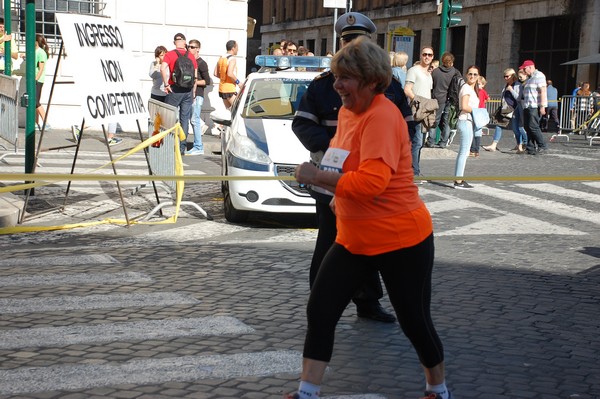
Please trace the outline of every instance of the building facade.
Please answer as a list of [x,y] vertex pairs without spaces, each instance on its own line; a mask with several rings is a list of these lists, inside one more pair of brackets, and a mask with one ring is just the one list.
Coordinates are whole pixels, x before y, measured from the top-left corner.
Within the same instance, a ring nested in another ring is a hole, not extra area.
[[[502,72],[507,67],[517,68],[524,59],[533,59],[539,69],[552,79],[560,94],[570,94],[578,81],[589,81],[593,88],[600,84],[598,65],[563,66],[562,63],[600,52],[600,0],[462,0],[463,9],[457,16],[461,18],[461,22],[449,29],[446,49],[456,56],[455,66],[463,72],[471,64],[479,65],[488,82],[487,90],[491,93],[499,93],[503,85]],[[363,13],[373,20],[377,27],[377,33],[371,38],[385,49],[393,52],[400,42],[398,36],[411,41],[411,59],[418,60],[421,47],[427,44],[434,47],[436,58],[440,58],[440,17],[436,0],[353,0],[351,10]],[[262,53],[268,53],[284,38],[307,47],[317,55],[324,55],[333,48],[334,9],[323,8],[323,0],[263,0]],[[338,9],[339,16],[346,10]]]
[[[236,40],[239,45],[237,64],[240,76],[244,76],[246,68],[247,34],[249,24],[248,17],[248,0],[179,0],[175,2],[167,0],[36,0],[36,33],[42,33],[47,38],[51,52],[46,68],[46,80],[42,94],[42,105],[48,103],[54,75],[58,84],[54,85],[48,121],[53,127],[65,127],[82,122],[78,104],[73,103],[73,92],[81,82],[73,82],[73,68],[85,68],[85,65],[75,65],[69,60],[67,48],[57,69],[61,39],[55,18],[56,13],[66,12],[106,17],[111,18],[126,27],[128,40],[127,45],[131,52],[130,60],[138,74],[140,92],[150,97],[151,80],[148,74],[150,64],[154,59],[154,49],[161,44],[169,50],[174,48],[173,38],[176,33],[183,33],[187,39],[198,39],[202,46],[200,55],[207,62],[211,76],[219,56],[225,53],[225,45],[228,40]],[[21,54],[25,54],[25,20],[26,0],[11,0],[11,27]],[[202,117],[209,122],[207,113],[222,106],[222,101],[218,96],[218,79],[215,84],[206,89]],[[15,75],[24,74],[24,69],[16,65]],[[137,130],[135,125],[123,127],[129,130]],[[4,16],[3,0],[0,9]]]

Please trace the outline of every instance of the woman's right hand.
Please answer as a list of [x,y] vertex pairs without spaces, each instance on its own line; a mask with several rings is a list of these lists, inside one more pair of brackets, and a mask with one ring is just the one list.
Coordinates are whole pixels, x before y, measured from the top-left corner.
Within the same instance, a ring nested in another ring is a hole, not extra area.
[[319,170],[316,166],[309,162],[305,162],[296,167],[295,173],[295,177],[298,182],[304,184],[312,184]]

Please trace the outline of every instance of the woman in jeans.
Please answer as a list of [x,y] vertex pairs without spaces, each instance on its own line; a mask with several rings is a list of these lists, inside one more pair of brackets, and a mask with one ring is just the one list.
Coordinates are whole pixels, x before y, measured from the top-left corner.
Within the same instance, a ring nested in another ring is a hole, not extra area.
[[460,103],[460,112],[457,125],[457,132],[460,139],[459,150],[456,160],[454,175],[458,178],[454,181],[454,189],[471,189],[474,187],[461,178],[464,174],[467,159],[469,155],[471,146],[474,136],[472,116],[471,113],[473,109],[478,108],[479,104],[478,89],[477,85],[480,74],[479,67],[472,65],[467,70],[467,81],[461,88],[459,93]]
[[[512,150],[516,150],[519,153],[524,153],[524,146],[526,145],[527,137],[525,130],[522,125],[522,108],[519,99],[521,85],[513,68],[508,68],[504,70],[504,79],[506,83],[501,93],[502,105],[506,104],[514,109],[513,113],[511,117],[510,123],[516,139],[516,147]],[[489,151],[496,151],[499,140],[500,141],[502,133],[502,129],[500,126],[496,126],[492,144],[488,146],[483,146],[484,150]]]

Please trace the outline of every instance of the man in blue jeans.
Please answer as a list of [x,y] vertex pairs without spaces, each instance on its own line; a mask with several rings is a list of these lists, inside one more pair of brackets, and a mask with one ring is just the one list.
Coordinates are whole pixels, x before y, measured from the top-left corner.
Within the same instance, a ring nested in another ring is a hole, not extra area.
[[193,101],[193,109],[191,121],[194,137],[194,141],[193,148],[186,152],[186,155],[200,155],[204,154],[202,135],[206,127],[206,125],[201,117],[201,113],[204,97],[204,90],[211,82],[207,64],[199,55],[201,46],[200,40],[191,39],[188,48],[195,58],[198,66],[197,69],[197,77],[195,89],[195,97]]
[[523,93],[524,125],[528,139],[526,149],[527,155],[539,155],[547,153],[547,146],[540,128],[540,118],[546,114],[546,110],[548,106],[547,93],[547,84],[545,75],[540,71],[536,69],[534,62],[526,59],[519,69],[523,69],[528,77],[529,77],[522,87]]
[[[424,46],[421,51],[420,62],[412,67],[408,70],[404,90],[409,102],[414,101],[416,94],[426,99],[432,99],[433,80],[429,71],[434,56],[434,52],[432,46]],[[423,131],[423,125],[420,123],[416,125],[416,131],[412,141],[412,158],[413,172],[416,179],[420,174],[420,155],[424,142],[426,131]],[[424,181],[415,180],[416,183],[421,183]]]
[[[193,99],[192,89],[182,87],[175,83],[170,72],[175,70],[175,63],[179,55],[184,56],[186,55],[191,59],[196,70],[198,66],[194,55],[188,51],[185,36],[181,33],[177,33],[174,38],[175,49],[166,53],[161,66],[161,74],[163,79],[166,95],[165,103],[179,108],[179,121],[187,139],[192,111]],[[187,144],[184,140],[180,145],[181,154],[184,155],[187,148]]]

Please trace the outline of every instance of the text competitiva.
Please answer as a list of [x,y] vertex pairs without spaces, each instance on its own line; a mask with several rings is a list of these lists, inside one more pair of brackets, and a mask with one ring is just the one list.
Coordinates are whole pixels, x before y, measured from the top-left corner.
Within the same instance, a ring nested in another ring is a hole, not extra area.
[[88,95],[86,101],[89,113],[94,118],[104,118],[107,116],[129,114],[133,114],[146,113],[146,109],[140,93],[136,92],[122,92],[118,93],[110,93],[95,95],[97,96]]

